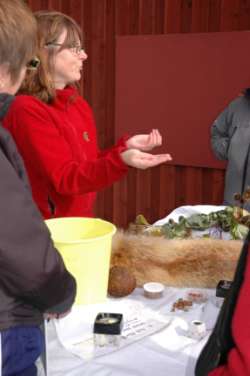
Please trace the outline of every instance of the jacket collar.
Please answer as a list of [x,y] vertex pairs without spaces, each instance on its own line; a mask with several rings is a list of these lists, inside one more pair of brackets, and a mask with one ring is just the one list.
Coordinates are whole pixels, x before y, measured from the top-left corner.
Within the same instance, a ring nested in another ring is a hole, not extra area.
[[79,95],[77,89],[73,86],[68,86],[63,89],[59,90],[56,90],[56,95],[55,104],[57,107],[61,107],[64,108],[68,105],[75,101],[76,97]]
[[6,114],[10,106],[10,105],[15,98],[15,96],[5,93],[0,93],[0,119],[2,119]]

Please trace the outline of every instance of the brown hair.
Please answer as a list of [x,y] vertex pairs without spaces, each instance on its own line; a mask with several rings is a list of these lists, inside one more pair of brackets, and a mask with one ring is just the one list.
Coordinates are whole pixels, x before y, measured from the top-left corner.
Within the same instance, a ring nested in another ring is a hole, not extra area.
[[38,50],[37,54],[41,62],[37,70],[27,71],[25,79],[19,93],[34,95],[46,103],[51,103],[55,97],[55,88],[53,80],[53,71],[54,67],[53,60],[56,52],[54,48],[44,48],[56,42],[62,33],[66,28],[67,34],[64,42],[60,49],[60,50],[68,46],[76,44],[78,40],[82,41],[82,33],[80,28],[76,22],[70,17],[62,13],[55,11],[40,11],[35,13],[35,17],[38,25]]
[[22,0],[0,0],[0,65],[6,64],[8,68],[12,82],[15,83],[19,77],[21,70],[33,56],[35,52],[36,40],[35,36],[36,34],[36,21],[31,11]]

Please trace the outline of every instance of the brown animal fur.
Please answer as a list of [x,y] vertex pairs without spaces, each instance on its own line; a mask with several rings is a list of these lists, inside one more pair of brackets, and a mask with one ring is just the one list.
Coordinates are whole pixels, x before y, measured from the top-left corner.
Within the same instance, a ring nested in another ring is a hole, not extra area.
[[239,255],[242,245],[241,241],[230,240],[230,241],[210,239],[192,239],[170,240],[160,237],[137,235],[133,235],[119,231],[114,237],[112,247],[111,266],[117,265],[127,267],[134,275],[137,282],[137,286],[141,286],[145,283],[151,281],[155,281],[163,283],[170,286],[189,287],[215,287],[220,279],[232,280]]

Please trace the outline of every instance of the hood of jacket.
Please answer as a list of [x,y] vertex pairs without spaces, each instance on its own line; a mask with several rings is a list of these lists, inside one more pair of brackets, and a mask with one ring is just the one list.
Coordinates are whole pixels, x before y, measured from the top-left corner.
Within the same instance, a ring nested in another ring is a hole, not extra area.
[[5,93],[0,93],[0,121],[5,116],[8,110],[10,105],[15,98],[15,96]]

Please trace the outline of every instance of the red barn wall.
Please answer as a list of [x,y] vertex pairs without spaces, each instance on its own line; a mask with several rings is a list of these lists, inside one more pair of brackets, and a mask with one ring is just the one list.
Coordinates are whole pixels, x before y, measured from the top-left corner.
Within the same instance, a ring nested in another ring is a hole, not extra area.
[[[92,106],[94,111],[98,129],[100,146],[107,147],[113,144],[115,136],[115,56],[116,36],[176,33],[194,33],[245,30],[250,30],[250,0],[69,0],[26,0],[33,10],[50,9],[62,11],[76,19],[85,32],[86,48],[89,58],[85,65],[82,89],[86,98]],[[223,169],[170,165],[164,165],[147,171],[139,171],[131,170],[126,179],[99,193],[96,208],[96,215],[114,222],[118,226],[126,227],[129,221],[133,220],[137,214],[142,213],[152,222],[164,216],[178,206],[189,204],[220,204],[223,196],[224,174]]]

